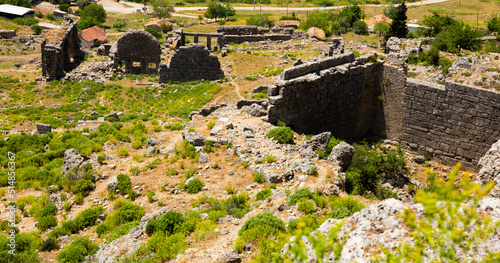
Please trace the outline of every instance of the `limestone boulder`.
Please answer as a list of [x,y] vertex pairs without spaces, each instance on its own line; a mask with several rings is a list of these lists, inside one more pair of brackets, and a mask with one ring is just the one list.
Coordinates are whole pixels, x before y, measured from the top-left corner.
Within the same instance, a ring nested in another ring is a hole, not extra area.
[[205,136],[199,133],[195,132],[189,132],[188,130],[184,130],[182,133],[182,136],[183,140],[187,140],[190,143],[196,146],[204,146]]
[[67,150],[66,149],[64,156],[63,161],[62,172],[64,176],[71,168],[75,167],[80,167],[84,164],[85,158],[81,156],[77,150],[72,148]]
[[236,250],[232,249],[224,252],[220,255],[218,262],[223,263],[241,263],[242,261],[241,257]]
[[329,161],[333,162],[340,166],[341,170],[341,172],[345,172],[351,164],[353,155],[355,151],[354,147],[349,144],[345,142],[342,142],[333,148],[328,160]]
[[498,142],[494,143],[484,156],[480,159],[478,165],[480,170],[479,170],[477,179],[477,183],[486,184],[493,181],[496,183],[492,190],[490,191],[490,195],[497,198],[500,198],[500,141],[496,141]]
[[314,38],[318,40],[324,41],[325,39],[325,32],[321,29],[316,27],[312,27],[308,29],[307,34],[309,38]]
[[247,110],[248,114],[254,117],[258,117],[265,116],[267,113],[263,107],[258,104],[252,104],[252,105],[247,107]]

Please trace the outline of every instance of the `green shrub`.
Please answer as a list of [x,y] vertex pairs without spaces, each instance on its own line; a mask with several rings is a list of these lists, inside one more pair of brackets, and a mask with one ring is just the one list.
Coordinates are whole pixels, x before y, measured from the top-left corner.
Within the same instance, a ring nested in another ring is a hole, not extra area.
[[74,218],[75,224],[78,230],[82,230],[88,227],[90,227],[96,224],[97,217],[101,214],[105,213],[105,210],[100,206],[95,207],[89,208],[79,213],[75,219]]
[[403,152],[398,148],[397,150],[389,149],[385,147],[377,147],[376,149],[372,149],[367,143],[363,144],[354,144],[355,152],[351,165],[346,172],[346,192],[353,195],[358,194],[363,195],[370,191],[379,199],[391,198],[396,195],[382,187],[381,180],[384,177],[397,177],[398,173],[406,171],[407,167]]
[[117,184],[116,188],[120,190],[120,194],[122,195],[126,195],[128,194],[132,200],[135,199],[135,193],[132,189],[132,185],[129,176],[121,173],[122,174],[118,174],[117,179]]
[[184,127],[181,123],[175,122],[170,122],[166,124],[165,128],[166,128],[172,131],[178,130],[182,130]]
[[76,263],[85,261],[85,257],[88,255],[93,255],[97,252],[98,246],[94,244],[87,238],[78,238],[73,241],[68,247],[59,253],[58,258],[58,262],[71,263]]
[[98,155],[97,160],[101,165],[106,159],[106,155],[102,154],[100,155]]
[[153,201],[152,197],[156,195],[154,191],[149,191],[147,195],[148,200],[151,204]]
[[117,153],[118,157],[126,157],[128,154],[128,149],[126,148],[122,148],[118,149]]
[[174,258],[179,254],[184,252],[187,248],[187,244],[185,239],[184,234],[180,233],[170,235],[164,232],[156,232],[148,241],[148,249],[156,254],[154,255],[159,261],[164,262],[168,261]]
[[304,229],[314,230],[318,228],[319,227],[318,216],[317,214],[308,214],[297,219],[293,219],[289,221],[288,228],[288,232],[292,232],[300,228],[300,227]]
[[255,200],[264,200],[268,197],[272,196],[272,191],[269,189],[265,189],[261,191],[256,194]]
[[50,228],[57,226],[57,218],[53,215],[48,215],[40,218],[37,224],[37,228],[42,232]]
[[222,202],[222,207],[224,207],[227,214],[231,215],[234,217],[238,218],[242,218],[245,214],[249,212],[249,207],[247,203],[246,202],[249,198],[247,194],[243,193],[238,195],[234,195],[230,197],[226,200]]
[[185,185],[185,189],[188,193],[193,194],[200,192],[203,188],[205,184],[199,179],[198,178],[194,178],[189,181],[188,184]]
[[75,205],[76,204],[80,205],[83,204],[84,199],[83,195],[79,193],[80,194],[76,194],[74,198]]
[[44,207],[44,208],[39,215],[41,217],[48,216],[52,215],[53,217],[57,212],[58,210],[55,204],[50,204]]
[[266,213],[261,213],[248,219],[239,231],[238,234],[240,236],[245,232],[253,228],[255,228],[263,226],[267,226],[276,231],[276,233],[279,231],[285,232],[285,225],[283,221],[275,216],[268,212],[264,212]]
[[174,211],[170,211],[157,218],[149,221],[146,227],[146,234],[151,235],[159,231],[164,232],[168,235],[184,231],[183,230],[182,227],[186,220],[182,214]]
[[293,144],[294,142],[294,134],[293,130],[288,127],[278,127],[271,130],[267,133],[266,136],[275,140],[281,144]]
[[289,197],[289,205],[294,205],[300,201],[304,199],[307,200],[314,200],[316,197],[310,190],[306,188],[301,188],[303,189],[300,189],[294,193]]
[[41,26],[37,25],[33,25],[32,27],[31,25],[31,30],[33,31],[35,35],[40,35],[42,33],[43,29]]
[[260,184],[265,182],[265,178],[262,174],[257,172],[253,172],[252,175],[253,173],[253,181]]
[[60,247],[58,242],[57,239],[49,237],[48,239],[47,239],[43,242],[40,250],[45,252],[49,252],[53,250],[58,250]]
[[305,200],[298,203],[298,210],[307,214],[313,213],[316,209],[315,202],[312,200]]

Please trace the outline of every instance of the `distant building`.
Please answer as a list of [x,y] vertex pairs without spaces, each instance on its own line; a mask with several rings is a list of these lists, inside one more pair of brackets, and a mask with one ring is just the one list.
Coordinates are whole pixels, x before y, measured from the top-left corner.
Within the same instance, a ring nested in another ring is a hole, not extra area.
[[413,33],[417,31],[419,27],[420,28],[425,27],[417,24],[409,24],[411,23],[407,24],[408,31],[409,33]]
[[108,42],[108,38],[105,31],[97,26],[93,26],[93,27],[83,30],[81,35],[82,41],[81,43],[83,47],[91,48],[95,46],[99,46],[101,44],[106,43]]
[[53,17],[64,17],[68,13],[60,10],[55,10],[41,7],[37,7],[36,10],[37,11],[39,11],[43,15],[45,16],[51,14],[55,16]]
[[392,23],[392,19],[391,19],[383,14],[380,14],[373,17],[366,21],[365,22],[367,25],[370,32],[374,32],[374,28],[377,23],[384,21],[390,24]]
[[34,9],[17,6],[6,4],[2,4],[4,5],[0,5],[0,16],[10,19],[14,19],[15,18],[29,16],[33,17],[34,15]]

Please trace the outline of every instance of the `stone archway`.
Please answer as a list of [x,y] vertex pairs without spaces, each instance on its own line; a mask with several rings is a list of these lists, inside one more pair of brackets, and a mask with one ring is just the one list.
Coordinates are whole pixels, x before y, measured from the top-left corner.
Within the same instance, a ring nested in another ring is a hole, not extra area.
[[161,52],[160,43],[154,36],[147,32],[143,31],[131,31],[122,36],[113,46],[110,51],[110,55],[114,60],[114,69],[117,69],[121,63],[125,63],[125,72],[135,74],[158,74],[158,67],[160,62]]

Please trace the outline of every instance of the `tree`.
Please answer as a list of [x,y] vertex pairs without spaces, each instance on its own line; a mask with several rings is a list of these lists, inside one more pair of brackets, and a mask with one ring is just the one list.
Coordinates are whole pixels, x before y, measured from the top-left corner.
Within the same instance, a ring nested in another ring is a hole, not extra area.
[[491,33],[496,32],[500,32],[500,18],[498,16],[494,16],[489,20],[488,21],[487,27],[489,32]]
[[154,13],[160,18],[168,18],[172,15],[169,13],[174,11],[172,6],[171,1],[167,0],[153,0],[152,3]]
[[18,6],[30,8],[31,6],[30,2],[28,1],[30,0],[6,0],[5,3],[6,4],[8,4]]
[[84,8],[80,15],[82,19],[89,18],[94,18],[100,23],[104,23],[106,20],[107,15],[106,12],[102,6],[95,3],[89,5]]
[[406,26],[407,14],[406,16],[407,8],[404,1],[397,8],[396,14],[394,19],[393,20],[388,32],[385,34],[384,39],[386,40],[390,38],[391,37],[406,38],[408,31],[407,24]]
[[374,25],[374,31],[378,31],[381,36],[386,32],[389,30],[390,26],[391,25],[387,22],[385,21],[381,21]]
[[365,22],[363,21],[356,21],[353,25],[353,27],[355,34],[362,35],[367,35],[368,33],[368,28]]
[[76,3],[80,10],[82,10],[89,4],[88,0],[77,0],[77,2]]
[[322,29],[325,33],[327,36],[331,35],[331,29],[330,22],[331,22],[333,18],[331,14],[327,12],[323,12],[316,10],[313,11],[313,12],[309,14],[308,18],[305,22],[301,24],[301,27],[305,30],[306,30],[312,27],[316,27]]
[[353,4],[355,5],[344,7],[342,10],[339,14],[338,17],[340,19],[342,18],[346,18],[349,23],[350,26],[352,26],[355,22],[360,20],[362,16],[362,11],[360,7],[356,4]]
[[421,24],[423,27],[418,28],[418,33],[426,37],[434,37],[441,33],[444,30],[451,27],[457,26],[461,23],[455,19],[451,17],[447,16],[442,16],[434,12],[432,16],[425,16]]
[[215,1],[211,1],[208,6],[208,8],[204,15],[207,18],[213,19],[224,18],[235,15],[235,10],[228,5],[230,4],[225,4]]

